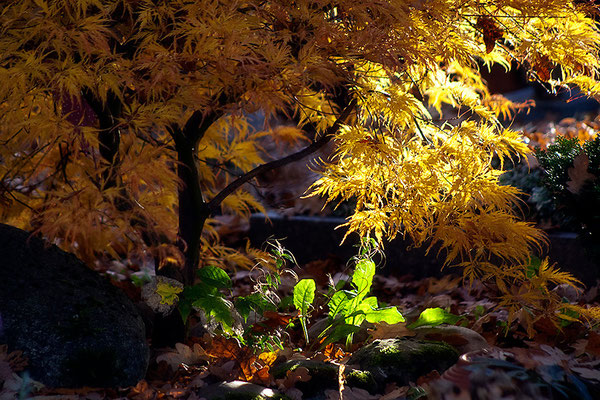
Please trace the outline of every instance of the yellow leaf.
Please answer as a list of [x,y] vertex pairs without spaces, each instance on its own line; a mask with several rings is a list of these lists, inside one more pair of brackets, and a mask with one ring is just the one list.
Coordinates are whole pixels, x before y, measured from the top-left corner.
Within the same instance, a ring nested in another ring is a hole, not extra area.
[[156,293],[160,295],[161,299],[160,303],[162,304],[173,305],[178,299],[177,295],[183,291],[183,288],[174,286],[164,282],[158,282],[157,284]]

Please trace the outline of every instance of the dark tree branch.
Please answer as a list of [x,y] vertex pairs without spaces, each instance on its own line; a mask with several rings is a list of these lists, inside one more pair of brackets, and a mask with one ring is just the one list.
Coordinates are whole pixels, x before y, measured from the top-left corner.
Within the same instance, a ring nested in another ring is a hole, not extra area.
[[223,92],[216,98],[217,108],[205,115],[202,111],[196,110],[186,122],[184,126],[182,134],[187,138],[188,142],[192,144],[195,148],[197,144],[204,136],[209,127],[217,120],[224,115],[225,112],[223,107],[227,104],[231,103],[230,97]]
[[217,194],[213,199],[208,202],[209,209],[214,213],[224,199],[243,185],[261,174],[284,166],[293,162],[298,161],[320,149],[329,142],[339,127],[348,117],[356,106],[356,99],[352,99],[331,127],[330,126],[322,136],[303,149],[297,152],[280,159],[263,164],[246,173],[231,183]]
[[121,114],[122,110],[122,103],[112,91],[108,93],[107,99],[104,104],[94,94],[90,88],[83,88],[82,95],[85,100],[92,109],[98,118],[100,131],[98,136],[99,140],[99,152],[103,159],[108,163],[109,167],[103,175],[104,181],[104,188],[109,188],[116,187],[117,183],[117,165],[119,161],[118,155],[120,143],[120,133],[117,127],[117,120]]

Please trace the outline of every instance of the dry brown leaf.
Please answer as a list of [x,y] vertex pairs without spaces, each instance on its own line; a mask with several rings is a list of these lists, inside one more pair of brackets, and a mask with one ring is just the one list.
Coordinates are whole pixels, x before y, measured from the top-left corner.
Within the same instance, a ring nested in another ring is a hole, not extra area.
[[415,332],[407,328],[405,322],[401,322],[396,324],[387,324],[386,322],[382,322],[377,324],[374,329],[368,331],[371,336],[372,340],[381,339],[386,339],[406,337],[410,337],[415,336]]
[[587,345],[588,340],[586,339],[580,339],[578,340],[569,346],[575,350],[574,354],[577,358],[578,357],[585,353],[585,349]]
[[495,46],[497,40],[501,39],[504,33],[504,32],[496,23],[492,18],[485,16],[480,16],[477,21],[476,25],[482,32],[483,36],[483,40],[486,47],[486,53],[492,52]]
[[210,344],[207,348],[208,355],[217,359],[223,359],[232,360],[239,359],[242,354],[242,349],[240,345],[239,341],[234,338],[226,338],[222,336],[217,336],[212,338]]
[[432,371],[425,375],[421,376],[418,378],[416,383],[418,386],[422,386],[427,383],[441,378],[441,377],[440,373],[436,370],[432,370]]
[[458,287],[462,279],[463,278],[459,276],[454,278],[452,275],[445,275],[439,279],[433,278],[429,278],[427,282],[428,283],[427,292],[434,295],[454,289]]
[[304,265],[298,272],[300,272],[302,276],[308,276],[314,279],[318,286],[326,286],[328,283],[328,275],[333,275],[340,270],[343,264],[340,258],[332,255],[331,255],[326,258],[327,259],[311,261]]
[[385,388],[384,395],[379,400],[394,400],[406,397],[407,393],[411,386],[406,386],[398,387],[396,383],[392,382],[387,384]]
[[577,374],[583,378],[593,380],[600,382],[600,370],[597,368],[572,367],[571,367],[570,370],[577,373]]
[[165,395],[171,398],[171,397],[176,399],[181,398],[188,395],[189,391],[183,388],[172,388],[165,391]]
[[294,386],[296,382],[305,382],[309,381],[312,377],[309,373],[309,370],[305,367],[299,367],[291,371],[290,369],[286,373],[286,378],[282,380],[278,380],[280,388],[290,389]]
[[265,366],[272,366],[273,364],[276,360],[278,356],[278,353],[274,351],[275,352],[264,352],[259,354],[258,359],[264,367]]
[[432,297],[427,301],[423,303],[423,308],[441,308],[445,309],[449,308],[457,302],[448,294],[441,294]]
[[206,386],[205,378],[209,375],[208,371],[204,371],[206,372],[198,374],[189,382],[188,387],[192,389],[198,389]]
[[568,175],[570,179],[567,183],[567,187],[568,191],[574,194],[578,194],[587,182],[595,179],[594,175],[588,172],[589,158],[586,154],[582,152],[574,158],[573,167],[568,169]]
[[330,343],[325,346],[322,354],[326,357],[321,361],[328,362],[334,360],[338,361],[349,355],[342,349],[341,345],[334,343]]
[[232,380],[237,379],[237,373],[233,373],[237,363],[233,360],[230,360],[221,365],[209,365],[209,372],[216,377],[221,380],[231,381]]
[[252,331],[258,333],[272,332],[274,330],[278,328],[287,326],[292,319],[298,317],[298,312],[290,313],[282,313],[274,311],[266,311],[262,314],[265,319],[257,323],[252,326]]
[[250,382],[255,379],[255,374],[258,370],[255,364],[256,360],[256,356],[250,355],[239,360],[239,364],[241,372],[237,379],[239,379]]
[[23,352],[19,350],[11,351],[13,352],[8,353],[8,346],[4,344],[5,345],[0,345],[0,361],[4,361],[7,362],[11,370],[15,372],[19,372],[23,370],[27,367],[28,363],[28,359],[23,356]]
[[180,364],[184,364],[191,365],[199,363],[203,361],[207,361],[211,358],[200,345],[196,343],[191,348],[183,343],[177,343],[175,346],[175,351],[169,352],[159,355],[156,359],[157,363],[164,361],[170,366],[173,371],[177,370]]
[[243,360],[239,361],[243,376],[240,377],[247,381],[260,384],[267,386],[271,384],[272,378],[269,372],[270,368],[277,359],[277,352],[264,352],[256,356],[246,356]]
[[589,331],[588,338],[579,340],[572,346],[576,351],[576,355],[578,356],[584,353],[587,353],[596,357],[600,357],[600,335],[592,331]]
[[543,364],[539,359],[532,357],[531,350],[526,348],[514,348],[510,349],[510,353],[512,353],[517,361],[527,369],[533,369]]
[[144,380],[141,380],[136,386],[132,388],[130,393],[128,397],[134,400],[151,400],[157,397],[157,391]]
[[553,65],[550,59],[545,54],[536,60],[533,64],[533,68],[537,74],[539,78],[543,81],[547,81],[551,78],[551,74]]

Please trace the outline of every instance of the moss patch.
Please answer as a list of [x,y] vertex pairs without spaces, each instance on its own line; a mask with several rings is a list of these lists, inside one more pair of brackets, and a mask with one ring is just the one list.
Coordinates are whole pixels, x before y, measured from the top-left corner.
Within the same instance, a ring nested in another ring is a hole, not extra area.
[[353,387],[364,389],[372,393],[376,392],[378,386],[376,381],[372,374],[367,371],[356,370],[346,371],[346,382],[348,386]]
[[443,342],[421,341],[406,339],[387,339],[385,340],[377,340],[355,352],[348,364],[359,364],[361,370],[369,371],[380,386],[391,380],[403,385],[411,381],[415,382],[418,377],[426,374],[433,370],[442,372],[454,364],[458,359],[459,354],[453,347]]

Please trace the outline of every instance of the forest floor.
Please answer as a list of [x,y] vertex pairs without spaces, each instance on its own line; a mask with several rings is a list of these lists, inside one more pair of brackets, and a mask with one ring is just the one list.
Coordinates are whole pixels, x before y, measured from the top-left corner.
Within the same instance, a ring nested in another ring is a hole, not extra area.
[[[446,399],[595,399],[600,391],[600,329],[576,322],[567,322],[559,329],[546,320],[536,321],[534,337],[529,337],[518,319],[510,328],[506,328],[506,312],[496,309],[495,291],[477,280],[471,285],[464,284],[459,276],[447,275],[440,278],[413,279],[409,276],[375,276],[372,293],[383,303],[397,306],[406,319],[407,323],[373,326],[349,348],[339,344],[331,344],[325,347],[305,345],[301,329],[285,327],[295,319],[292,314],[272,313],[262,320],[263,333],[277,335],[282,339],[283,349],[268,350],[243,346],[235,339],[209,335],[205,332],[169,349],[155,349],[146,378],[133,387],[118,389],[85,388],[72,390],[44,388],[25,397],[39,400],[60,399],[178,399],[197,400],[203,398],[203,390],[216,383],[240,380],[253,382],[261,388],[271,388],[293,399],[307,399],[295,384],[311,380],[310,373],[300,368],[277,380],[270,371],[275,365],[291,359],[307,359],[345,365],[354,351],[377,338],[412,337],[416,331],[407,328],[408,322],[415,321],[424,309],[441,308],[458,317],[454,322],[483,336],[491,348],[483,354],[487,360],[479,359],[479,365],[486,376],[485,384],[481,384],[471,368],[460,378],[436,369],[405,385],[388,381],[384,390],[374,393],[344,385],[343,368],[338,381],[319,395],[310,398],[359,400],[376,399],[415,399],[419,398]],[[555,290],[565,299],[582,304],[597,304],[600,300],[600,286],[596,285],[579,292],[559,285]],[[325,261],[312,263],[296,271],[314,277],[317,270],[323,279],[317,281],[318,286],[327,285],[326,272],[336,279],[344,278],[344,271],[333,271],[336,266]],[[251,291],[254,283],[250,273],[243,271],[232,277],[237,294]],[[472,339],[459,332],[442,337],[444,341],[459,347]],[[283,278],[280,296],[289,294],[290,287]],[[317,305],[312,319],[316,321],[323,312]],[[470,360],[463,356],[463,363]]]

